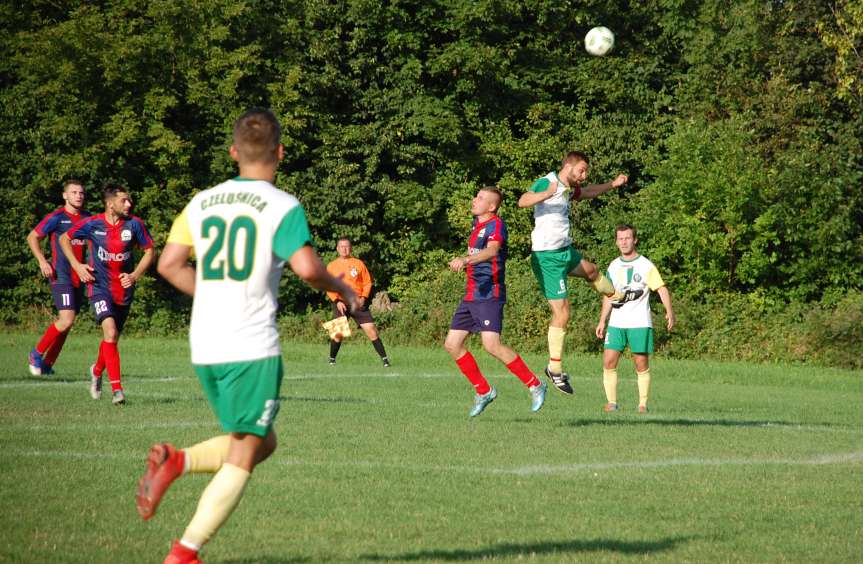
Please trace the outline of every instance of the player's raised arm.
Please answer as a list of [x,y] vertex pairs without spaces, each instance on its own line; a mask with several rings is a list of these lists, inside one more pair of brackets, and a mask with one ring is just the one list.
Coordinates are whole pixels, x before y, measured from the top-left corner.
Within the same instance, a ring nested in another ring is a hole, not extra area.
[[[550,182],[546,181],[547,185],[540,191],[535,191],[536,183],[532,189],[522,194],[518,201],[518,207],[523,208],[531,207],[554,196],[558,187],[558,182],[554,181]],[[541,181],[545,181],[545,179],[541,179]]]
[[628,182],[628,175],[621,174],[612,181],[602,184],[591,184],[582,188],[578,199],[589,199],[594,198],[613,189],[618,188]]

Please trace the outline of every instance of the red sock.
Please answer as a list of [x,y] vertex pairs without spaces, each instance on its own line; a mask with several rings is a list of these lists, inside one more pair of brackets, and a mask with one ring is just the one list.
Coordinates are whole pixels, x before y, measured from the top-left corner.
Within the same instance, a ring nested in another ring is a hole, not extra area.
[[112,392],[122,389],[121,383],[120,362],[120,357],[116,342],[112,342],[102,341],[100,348],[100,357],[104,359],[104,365],[107,370]]
[[54,323],[51,323],[46,330],[36,347],[37,352],[41,355],[45,355],[46,353],[61,333],[56,327]]
[[521,357],[517,355],[515,359],[510,363],[505,366],[528,387],[538,386],[540,382],[525,363]]
[[46,352],[43,361],[50,366],[53,366],[62,349],[69,332],[68,328],[67,330],[59,334],[54,342]]
[[105,359],[103,354],[103,350],[101,344],[100,345],[99,350],[96,362],[93,366],[93,371],[96,376],[101,376],[105,368]]
[[486,380],[482,375],[476,362],[472,354],[468,351],[455,362],[459,368],[475,389],[477,394],[484,395],[490,391],[490,386]]

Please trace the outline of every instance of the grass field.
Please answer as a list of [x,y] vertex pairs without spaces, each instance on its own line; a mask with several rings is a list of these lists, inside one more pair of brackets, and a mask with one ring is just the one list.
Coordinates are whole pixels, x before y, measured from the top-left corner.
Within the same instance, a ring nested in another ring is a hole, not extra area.
[[[543,562],[690,561],[697,562],[860,562],[863,554],[863,373],[828,369],[654,360],[651,414],[637,415],[634,373],[628,360],[621,364],[619,395],[624,411],[604,415],[599,357],[568,359],[577,395],[568,397],[551,390],[542,412],[530,414],[528,392],[504,368],[476,354],[500,396],[478,419],[467,418],[473,392],[442,350],[391,348],[394,367],[384,370],[366,340],[344,346],[337,367],[325,364],[326,346],[285,345],[284,399],[276,427],[281,444],[274,456],[256,471],[240,507],[202,554],[207,563],[530,561]],[[38,336],[6,333],[0,336],[0,480],[0,562],[161,562],[172,540],[181,534],[209,477],[188,475],[173,486],[153,521],[141,522],[134,508],[134,491],[149,444],[159,440],[187,446],[220,432],[189,366],[184,339],[129,338],[120,344],[129,404],[119,407],[89,398],[84,374],[97,348],[96,336],[72,334],[51,379],[30,377],[25,356]],[[527,357],[532,368],[541,368],[541,358]]]

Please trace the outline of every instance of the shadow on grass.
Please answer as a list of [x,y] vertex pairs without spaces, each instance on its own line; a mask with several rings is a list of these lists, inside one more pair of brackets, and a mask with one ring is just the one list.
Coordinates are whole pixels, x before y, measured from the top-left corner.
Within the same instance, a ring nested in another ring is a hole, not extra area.
[[427,550],[389,555],[368,554],[360,557],[365,560],[376,561],[460,561],[483,560],[497,558],[537,555],[558,555],[567,560],[574,559],[577,553],[608,552],[631,555],[643,555],[673,550],[678,544],[691,540],[685,536],[654,541],[635,541],[631,542],[609,539],[577,540],[569,541],[552,541],[536,543],[514,544],[505,543],[477,549]]
[[[563,423],[564,426],[573,427],[604,426],[640,426],[644,425],[667,426],[693,426],[748,427],[769,427],[773,426],[788,427],[797,427],[803,424],[799,422],[775,420],[743,420],[721,419],[696,419],[684,418],[662,419],[640,417],[636,418],[619,418],[613,415],[614,418],[578,419]],[[806,423],[807,428],[818,426],[828,428],[837,426],[830,423]]]

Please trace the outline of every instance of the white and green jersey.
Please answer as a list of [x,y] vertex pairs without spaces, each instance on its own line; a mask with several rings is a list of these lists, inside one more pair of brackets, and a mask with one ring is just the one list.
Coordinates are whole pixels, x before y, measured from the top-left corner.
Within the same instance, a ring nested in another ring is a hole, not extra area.
[[650,260],[643,256],[639,255],[635,258],[628,261],[619,256],[609,265],[606,275],[617,291],[624,291],[628,289],[641,289],[645,292],[637,299],[624,303],[620,308],[612,309],[608,326],[620,328],[645,328],[653,326],[649,302],[650,293],[665,285],[659,272]]
[[312,241],[304,210],[296,198],[265,181],[235,178],[197,194],[175,220],[167,242],[192,246],[197,260],[195,289],[190,330],[192,364],[214,364],[255,360],[280,355],[279,338],[275,321],[279,281],[285,262],[300,248]]
[[570,190],[557,176],[556,172],[551,172],[544,177],[539,179],[531,186],[530,191],[535,192],[542,192],[548,189],[551,182],[557,181],[557,189],[555,195],[545,201],[537,203],[534,207],[534,214],[535,226],[531,234],[532,251],[540,251],[557,250],[571,246],[569,214]]

